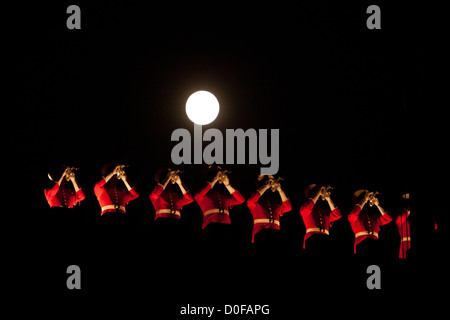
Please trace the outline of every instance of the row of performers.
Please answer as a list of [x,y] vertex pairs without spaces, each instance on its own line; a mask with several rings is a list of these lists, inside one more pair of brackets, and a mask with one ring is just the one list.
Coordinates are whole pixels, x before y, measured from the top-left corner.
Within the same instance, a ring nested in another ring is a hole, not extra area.
[[[232,206],[242,204],[245,200],[238,190],[231,186],[227,172],[218,166],[210,166],[207,176],[207,182],[205,187],[193,197],[181,180],[178,170],[173,170],[169,168],[161,169],[154,175],[158,185],[150,192],[149,197],[156,211],[155,219],[180,219],[182,207],[196,200],[203,213],[203,219],[202,230],[211,223],[230,224],[229,210]],[[291,202],[281,187],[280,180],[270,175],[262,175],[257,178],[257,189],[247,200],[247,205],[253,217],[252,243],[256,235],[263,229],[280,229],[280,218],[283,214],[292,210]],[[342,217],[340,210],[335,206],[330,196],[330,187],[312,184],[305,189],[305,196],[308,200],[299,209],[306,228],[303,245],[312,237],[321,237],[329,235],[332,222]],[[367,239],[378,239],[380,227],[389,223],[392,219],[389,213],[382,208],[375,193],[368,190],[358,190],[353,195],[352,199],[354,206],[348,215],[348,219],[355,235],[354,248],[355,254],[358,245]],[[101,216],[114,212],[125,213],[127,204],[139,196],[137,190],[129,184],[123,165],[109,164],[102,169],[103,178],[95,184],[94,191],[101,208]],[[45,196],[50,207],[60,207],[71,208],[85,198],[82,188],[78,186],[73,168],[67,167],[59,179],[54,180],[49,176],[55,183],[52,188],[44,190]],[[410,214],[409,201],[409,193],[402,196],[404,202],[404,209],[397,217],[395,222],[398,228],[400,240],[399,258],[404,259],[407,251],[411,246],[409,218]],[[379,210],[369,210],[369,207],[375,207]],[[74,185],[71,189],[70,182]]]

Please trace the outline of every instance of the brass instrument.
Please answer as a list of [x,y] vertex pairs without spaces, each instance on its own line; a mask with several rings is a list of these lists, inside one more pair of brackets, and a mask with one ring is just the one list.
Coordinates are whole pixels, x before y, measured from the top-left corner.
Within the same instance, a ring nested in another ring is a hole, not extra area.
[[331,195],[331,191],[330,190],[334,189],[333,187],[329,186],[325,187],[325,190],[323,190],[320,196],[321,201],[322,200],[326,200],[326,197],[329,197]]
[[124,170],[125,167],[129,167],[126,165],[118,165],[119,169],[116,174],[117,178],[118,179],[120,180],[122,176],[125,176],[126,174]]
[[275,179],[269,179],[268,181],[268,185],[269,183],[272,192],[275,192],[280,184],[280,181],[283,180],[281,177],[279,177]]
[[223,182],[227,177],[226,173],[231,173],[231,171],[225,170],[220,170],[218,173],[218,181],[219,183],[223,183]]
[[174,170],[170,172],[170,177],[172,185],[173,184],[175,184],[179,177],[179,174],[183,172],[180,170]]
[[376,191],[376,192],[369,193],[369,199],[368,197],[369,206],[372,207],[375,203],[376,200],[379,200],[375,197],[380,193]]
[[67,171],[65,176],[66,180],[67,181],[68,181],[73,178],[75,177],[75,175],[74,171],[78,170],[80,168],[72,167],[67,167],[66,169]]

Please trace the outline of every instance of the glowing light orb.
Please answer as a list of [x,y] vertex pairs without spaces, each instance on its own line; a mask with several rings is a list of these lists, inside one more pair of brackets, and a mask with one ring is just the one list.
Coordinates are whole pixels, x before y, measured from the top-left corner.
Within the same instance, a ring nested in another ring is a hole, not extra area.
[[186,105],[186,113],[189,119],[196,124],[201,125],[205,125],[210,123],[215,120],[219,112],[219,103],[216,97],[211,93],[207,91],[197,91],[190,96],[187,100]]

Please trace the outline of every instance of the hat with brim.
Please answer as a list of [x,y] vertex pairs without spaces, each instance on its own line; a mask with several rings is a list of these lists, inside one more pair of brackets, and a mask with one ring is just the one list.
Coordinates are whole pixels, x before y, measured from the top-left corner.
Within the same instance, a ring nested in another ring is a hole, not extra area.
[[356,191],[355,191],[352,196],[352,203],[355,204],[360,202],[367,192],[369,192],[369,190],[365,189],[360,189]]
[[227,167],[216,165],[218,164],[211,164],[213,165],[209,165],[203,170],[203,174],[208,181],[212,181],[219,171],[227,170],[227,175],[232,172],[226,168]]
[[276,178],[272,175],[258,175],[258,176],[255,180],[255,184],[258,188],[259,187],[265,184],[268,179],[274,179]]
[[57,182],[60,178],[62,174],[63,174],[67,167],[76,167],[80,165],[78,164],[76,160],[75,162],[71,163],[56,164],[51,166],[48,171],[47,173],[49,173],[47,175],[50,180],[53,181]]
[[61,165],[55,165],[48,169],[48,178],[52,181],[58,182],[56,181],[58,181],[65,170],[67,166],[63,164],[59,164]]
[[156,172],[154,176],[155,180],[158,184],[164,184],[169,173],[173,169],[166,167],[162,167]]
[[320,187],[319,185],[315,184],[311,184],[307,186],[304,191],[305,198],[310,198],[314,195],[313,194],[317,193],[317,192]]
[[119,163],[113,162],[107,162],[102,168],[101,173],[103,177],[105,177],[111,173],[115,168],[118,164]]

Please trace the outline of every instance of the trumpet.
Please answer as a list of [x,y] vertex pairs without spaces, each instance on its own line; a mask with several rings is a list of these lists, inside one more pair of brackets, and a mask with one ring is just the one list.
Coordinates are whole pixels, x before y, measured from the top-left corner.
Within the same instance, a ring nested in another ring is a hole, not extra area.
[[275,192],[280,184],[280,181],[283,180],[281,177],[277,177],[279,178],[273,179],[268,180],[268,183],[272,192]]
[[75,175],[74,171],[78,170],[80,168],[72,167],[67,167],[66,169],[67,171],[65,176],[66,180],[67,181],[68,181],[73,178],[75,177]]
[[334,189],[333,187],[329,186],[325,187],[325,190],[323,190],[320,196],[321,201],[322,200],[327,200],[325,199],[331,195],[331,191],[330,190]]
[[376,192],[373,193],[373,192],[369,194],[368,203],[369,201],[369,206],[372,207],[374,205],[376,200],[379,200],[375,197],[380,193],[376,191]]
[[219,183],[223,183],[223,182],[227,177],[226,173],[231,173],[231,171],[225,170],[220,170],[218,173],[218,181]]
[[173,183],[174,185],[179,178],[179,174],[183,172],[180,170],[174,170],[170,172],[170,177],[172,185]]
[[123,176],[127,175],[126,174],[124,170],[125,167],[129,167],[126,165],[118,165],[119,168],[116,173],[117,179],[119,179],[119,181],[122,177]]

